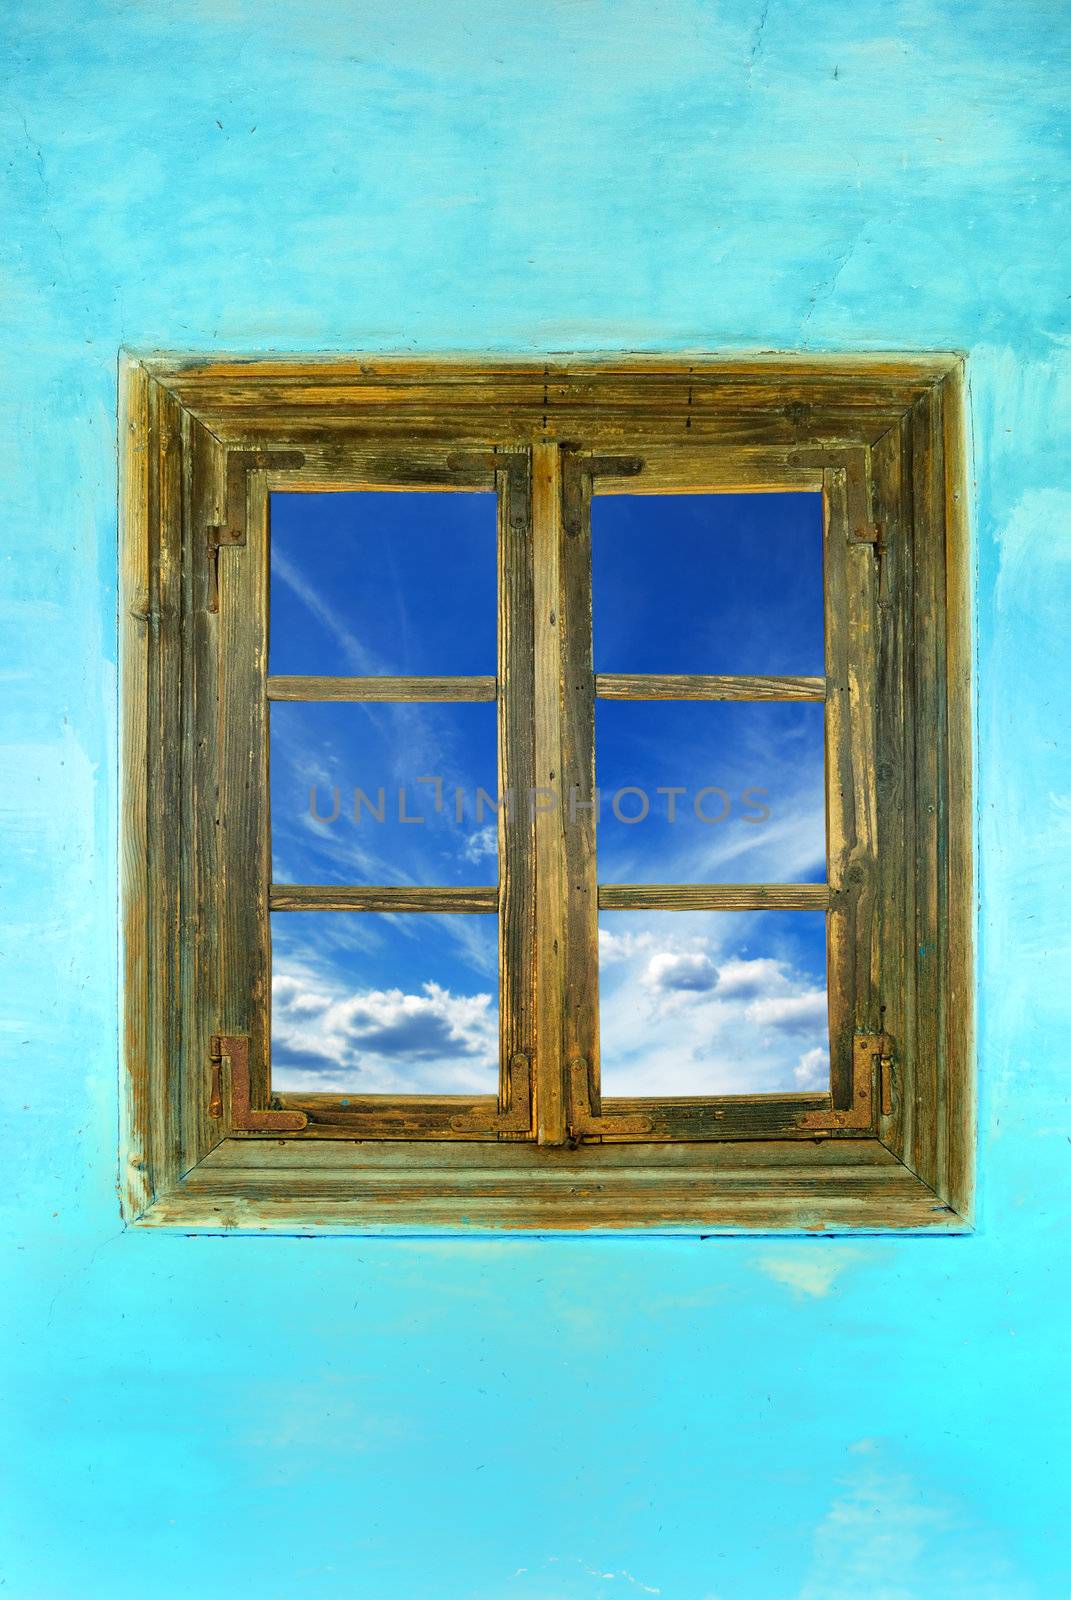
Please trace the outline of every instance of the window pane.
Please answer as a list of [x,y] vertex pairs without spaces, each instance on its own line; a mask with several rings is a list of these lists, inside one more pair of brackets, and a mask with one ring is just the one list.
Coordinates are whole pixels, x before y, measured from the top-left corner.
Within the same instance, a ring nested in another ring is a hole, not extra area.
[[496,670],[496,496],[488,492],[344,492],[308,494],[276,493],[271,496],[271,614],[269,671],[273,674],[324,675],[493,675]]
[[274,1091],[368,1094],[495,1094],[498,1084],[497,917],[298,912],[272,914],[272,1087]]
[[594,649],[596,671],[711,674],[822,675],[824,671],[822,500],[816,493],[752,493],[748,494],[598,495],[592,501]]
[[599,881],[606,883],[745,882],[825,882],[824,707],[821,703],[661,702],[598,701],[596,705],[596,779],[601,795],[597,836]]
[[602,1093],[607,1096],[694,1096],[829,1089],[829,1058],[824,914],[810,912],[692,913],[605,912],[599,918]]
[[497,883],[496,705],[492,704],[320,704],[277,702],[270,709],[273,880],[279,882],[378,884],[479,885]]

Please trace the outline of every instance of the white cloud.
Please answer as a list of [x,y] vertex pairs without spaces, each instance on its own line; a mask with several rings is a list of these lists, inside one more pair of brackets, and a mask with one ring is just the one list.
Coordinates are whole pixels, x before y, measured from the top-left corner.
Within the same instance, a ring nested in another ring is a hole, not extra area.
[[828,1051],[819,1045],[804,1052],[794,1070],[795,1086],[801,1090],[812,1089],[819,1089],[828,1085],[829,1077],[829,1062]]
[[809,988],[801,993],[779,993],[759,998],[748,1006],[746,1014],[748,1020],[760,1026],[796,1031],[810,1028],[825,1019],[827,1011],[827,1000],[824,990]]
[[487,858],[494,858],[497,854],[498,846],[497,827],[488,825],[467,835],[463,840],[459,854],[462,859],[475,864]]
[[649,958],[642,980],[651,988],[658,990],[704,992],[713,988],[718,978],[718,970],[708,955],[700,951],[663,951]]
[[598,931],[598,942],[600,966],[629,959],[639,951],[651,949],[654,944],[654,939],[650,934],[627,932],[618,935],[600,924]]
[[417,994],[397,988],[348,991],[328,986],[301,969],[278,971],[273,981],[273,1087],[291,1091],[370,1093],[492,1093],[496,1087],[498,1051],[497,1020],[491,994],[457,995],[433,982],[425,982]]
[[787,985],[783,963],[771,958],[764,957],[748,959],[731,958],[722,963],[718,970],[718,995],[727,998],[755,998]]
[[602,1074],[604,1092],[615,1095],[690,1095],[785,1092],[819,1088],[828,1083],[827,1004],[821,981],[789,954],[747,955],[748,930],[763,927],[761,917],[727,916],[723,920],[674,912],[672,932],[664,914],[630,918],[634,926],[621,933],[600,928]]

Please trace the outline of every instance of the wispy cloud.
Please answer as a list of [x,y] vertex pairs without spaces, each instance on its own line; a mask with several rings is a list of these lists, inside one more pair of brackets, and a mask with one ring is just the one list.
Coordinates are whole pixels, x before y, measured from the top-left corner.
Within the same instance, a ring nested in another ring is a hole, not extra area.
[[498,845],[497,828],[488,825],[471,833],[462,840],[460,851],[461,858],[468,862],[479,863],[486,859],[497,857]]
[[[819,704],[781,704],[661,702],[654,704],[601,701],[597,707],[596,777],[603,799],[598,841],[600,874],[604,881],[805,881],[825,869],[824,708]],[[634,795],[615,808],[612,797],[625,785],[641,788],[651,807],[642,823],[623,820],[643,811]]]
[[343,615],[334,608],[304,574],[280,549],[277,541],[273,541],[271,556],[271,581],[282,580],[341,649],[354,675],[372,675],[386,671],[380,659],[368,649],[354,632]]

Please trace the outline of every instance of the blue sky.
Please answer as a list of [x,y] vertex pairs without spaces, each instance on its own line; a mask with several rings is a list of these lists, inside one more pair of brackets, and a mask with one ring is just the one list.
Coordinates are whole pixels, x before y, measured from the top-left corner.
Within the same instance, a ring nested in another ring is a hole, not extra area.
[[[780,495],[598,496],[593,505],[593,604],[597,671],[821,674],[823,663],[820,496]],[[273,495],[270,672],[320,674],[494,674],[496,502],[491,494],[413,493]],[[823,710],[820,705],[598,702],[596,764],[600,791],[599,876],[603,882],[820,881],[824,876]],[[277,882],[493,884],[497,877],[495,707],[489,704],[369,705],[276,703],[271,710],[272,855]],[[826,1083],[824,918],[810,913],[620,913],[599,917],[603,1089],[618,1094],[761,1092]],[[280,912],[273,915],[273,1083],[279,1088],[348,1092],[491,1092],[497,1081],[496,918],[413,915]]]

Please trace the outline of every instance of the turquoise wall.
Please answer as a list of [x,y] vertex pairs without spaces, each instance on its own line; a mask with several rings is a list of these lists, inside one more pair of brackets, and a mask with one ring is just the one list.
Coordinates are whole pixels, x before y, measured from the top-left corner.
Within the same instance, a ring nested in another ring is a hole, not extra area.
[[[1069,11],[1061,0],[542,0],[136,0],[7,0],[4,49],[2,539],[2,1087],[11,1109],[2,1187],[9,1220],[4,1594],[24,1600],[122,1594],[455,1600],[855,1600],[1010,1600],[1067,1595],[1068,1014],[1071,763],[1065,726],[1069,659],[1068,304],[1058,233],[1068,214],[1060,132]],[[117,1200],[115,371],[118,346],[217,349],[960,348],[970,355],[979,689],[981,1203],[979,1232],[967,1239],[430,1241],[158,1237],[121,1228]]]

